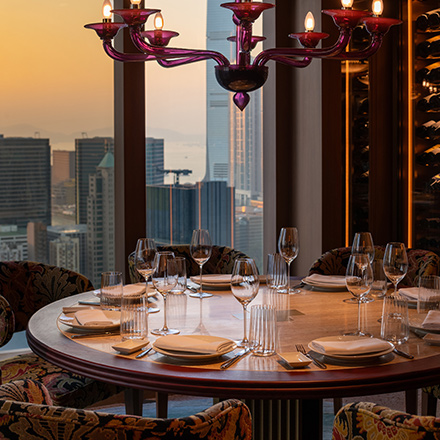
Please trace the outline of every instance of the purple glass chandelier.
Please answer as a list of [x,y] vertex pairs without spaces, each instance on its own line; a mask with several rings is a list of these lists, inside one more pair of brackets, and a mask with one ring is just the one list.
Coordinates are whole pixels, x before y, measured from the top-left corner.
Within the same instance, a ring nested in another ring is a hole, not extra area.
[[[140,9],[141,0],[131,0],[131,9],[113,9],[110,0],[105,0],[103,7],[104,20],[99,23],[87,24],[85,28],[94,29],[102,41],[105,52],[114,60],[125,62],[134,62],[157,61],[162,67],[173,67],[209,59],[216,61],[215,72],[217,81],[225,89],[234,93],[233,101],[240,110],[244,110],[250,99],[248,92],[256,90],[263,86],[268,76],[267,62],[271,60],[296,67],[307,67],[314,58],[320,58],[346,60],[356,60],[365,59],[373,55],[381,45],[383,37],[393,25],[401,24],[400,20],[381,17],[383,6],[382,0],[373,0],[372,12],[352,10],[353,0],[341,0],[342,9],[322,10],[324,14],[330,15],[339,31],[339,37],[334,45],[324,48],[316,48],[318,43],[330,35],[314,31],[314,18],[310,11],[305,18],[305,32],[293,33],[288,36],[298,40],[302,47],[294,48],[273,48],[264,50],[252,59],[251,52],[259,41],[263,41],[265,37],[252,35],[253,24],[264,11],[275,6],[270,3],[242,0],[221,4],[221,6],[231,10],[233,14],[232,20],[236,26],[236,35],[227,39],[236,44],[236,62],[231,62],[222,54],[215,51],[167,47],[172,37],[178,36],[178,32],[163,30],[163,19],[159,9]],[[371,37],[369,46],[362,50],[346,51],[353,29],[363,23]],[[139,53],[121,53],[113,47],[112,41],[120,29],[128,26],[131,39]],[[149,16],[154,14],[155,30],[143,30]],[[111,17],[113,13],[121,17],[123,22],[112,22]]]

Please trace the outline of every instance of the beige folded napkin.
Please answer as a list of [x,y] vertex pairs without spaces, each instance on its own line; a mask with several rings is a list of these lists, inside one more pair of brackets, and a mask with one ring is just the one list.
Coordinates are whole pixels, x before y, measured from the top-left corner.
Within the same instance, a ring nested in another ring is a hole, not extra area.
[[307,281],[323,284],[334,285],[344,285],[345,287],[345,276],[341,275],[327,275],[317,274],[313,274],[305,278],[306,282]]
[[438,310],[429,310],[427,315],[422,324],[422,328],[430,330],[440,330],[440,311]]
[[128,296],[138,296],[144,293],[145,293],[146,289],[145,283],[135,283],[137,284],[133,284],[125,285],[123,287],[123,295]]
[[64,314],[73,313],[83,310],[89,310],[91,307],[84,305],[76,305],[78,306],[73,306],[63,307],[62,310]]
[[119,319],[112,319],[103,311],[99,309],[88,309],[75,312],[75,317],[77,321],[81,325],[94,326],[115,325],[119,323]]
[[379,352],[383,351],[389,348],[390,346],[388,342],[375,338],[368,338],[366,337],[352,340],[312,341],[311,345],[314,347],[327,354],[342,355],[346,355],[365,354]]
[[411,288],[402,288],[398,290],[398,293],[402,295],[402,296],[412,300],[416,300],[418,299],[419,291],[419,287],[413,287]]
[[[202,276],[202,281],[205,282],[205,281],[210,283],[213,284],[217,283],[221,284],[230,283],[232,275],[230,274],[207,274]],[[191,279],[194,282],[198,284],[200,283],[200,276],[192,276]]]
[[235,345],[234,341],[227,339],[218,337],[198,335],[168,335],[159,338],[154,342],[154,346],[160,349],[171,351],[192,352],[190,353],[210,354],[221,353],[225,351],[229,348],[233,349]]

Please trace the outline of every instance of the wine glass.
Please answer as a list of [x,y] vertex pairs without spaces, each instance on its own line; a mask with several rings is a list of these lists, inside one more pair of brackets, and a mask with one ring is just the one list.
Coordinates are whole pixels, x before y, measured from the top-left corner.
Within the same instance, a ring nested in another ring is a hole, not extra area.
[[203,291],[202,280],[202,268],[204,264],[208,261],[211,256],[212,250],[212,242],[208,230],[204,229],[194,229],[193,232],[190,247],[191,256],[199,266],[200,270],[200,285],[199,292],[195,293],[191,293],[189,296],[197,298],[203,298],[210,297],[213,295]]
[[153,334],[163,336],[163,335],[176,334],[180,333],[180,331],[176,329],[171,329],[167,327],[167,294],[176,286],[178,278],[177,265],[176,267],[174,252],[157,252],[155,258],[155,267],[152,276],[152,281],[155,288],[164,297],[164,323],[162,329],[155,329],[150,332]]
[[302,292],[297,289],[291,289],[290,270],[290,266],[292,261],[297,257],[299,250],[299,241],[298,232],[297,228],[293,227],[287,227],[281,229],[278,242],[278,246],[279,252],[284,259],[288,265],[287,284],[287,290],[279,290],[279,292],[283,293],[294,294]]
[[244,326],[244,335],[242,341],[237,344],[240,346],[245,347],[249,345],[249,341],[247,337],[247,305],[257,296],[259,289],[259,280],[258,271],[254,260],[250,258],[238,258],[234,261],[234,265],[231,280],[231,289],[234,296],[243,306]]
[[[372,235],[370,232],[357,232],[354,237],[351,250],[351,254],[365,254],[369,257],[370,264],[373,264],[375,250]],[[367,295],[361,300],[366,303],[369,302],[374,301],[374,298],[372,298]],[[352,303],[356,303],[358,302],[356,298],[349,298],[344,300],[344,302]]]
[[399,242],[391,242],[386,245],[385,253],[383,259],[383,265],[384,271],[388,279],[393,283],[394,287],[394,297],[397,293],[397,285],[405,276],[407,272],[408,268],[408,260],[406,250],[404,244]]
[[[154,271],[154,263],[156,252],[157,251],[154,239],[148,238],[140,238],[137,242],[135,251],[135,255],[134,260],[136,269],[140,275],[144,277],[146,284],[146,294],[148,291],[148,280]],[[149,307],[148,310],[149,313],[154,313],[159,312],[159,308]]]
[[345,280],[347,288],[353,296],[357,299],[358,309],[357,332],[349,334],[359,336],[369,336],[361,330],[361,304],[363,303],[362,299],[370,292],[373,281],[373,274],[371,264],[368,255],[364,254],[352,254],[349,258],[347,267]]

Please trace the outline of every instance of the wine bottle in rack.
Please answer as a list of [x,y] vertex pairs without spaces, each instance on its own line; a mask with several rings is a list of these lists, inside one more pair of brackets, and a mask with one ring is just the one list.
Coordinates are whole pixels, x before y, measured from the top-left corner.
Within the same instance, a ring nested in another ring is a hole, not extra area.
[[433,37],[422,42],[417,45],[416,50],[416,54],[422,58],[426,58],[430,56],[432,57],[436,57],[440,55],[440,34]]
[[[416,25],[417,29],[421,31],[425,31],[429,29],[433,29],[429,19],[431,15],[437,15],[440,11],[439,9],[435,9],[427,12],[417,17],[416,21]],[[431,19],[432,22],[435,22],[435,19]]]
[[435,62],[418,70],[416,73],[416,81],[419,83],[427,82],[435,84],[440,82],[440,62]]
[[430,184],[430,188],[435,191],[440,191],[440,173],[435,175],[431,178]]
[[436,145],[432,147],[417,155],[416,156],[416,162],[420,164],[421,165],[440,165],[440,145]]
[[416,128],[416,136],[423,139],[430,139],[434,137],[435,135],[437,122],[433,120],[431,120],[417,127]]
[[434,93],[430,95],[423,98],[418,101],[416,106],[417,110],[425,112],[440,112],[440,93]]

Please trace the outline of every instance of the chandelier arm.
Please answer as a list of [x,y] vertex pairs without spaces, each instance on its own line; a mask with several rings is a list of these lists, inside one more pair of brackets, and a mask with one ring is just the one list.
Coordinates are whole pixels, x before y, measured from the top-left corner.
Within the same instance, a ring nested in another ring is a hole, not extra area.
[[333,56],[328,59],[345,60],[356,60],[365,59],[375,54],[380,47],[382,43],[384,34],[375,33],[372,38],[370,45],[366,48],[361,50],[349,52],[344,52],[337,55],[333,57]]
[[283,56],[294,56],[318,58],[325,58],[338,55],[340,53],[344,50],[350,41],[352,30],[348,28],[341,28],[338,40],[330,47],[318,49],[314,48],[277,48],[267,49],[258,54],[254,60],[253,65],[262,66],[274,57]]
[[156,60],[156,57],[151,55],[147,55],[143,53],[122,53],[116,50],[112,45],[111,40],[103,40],[103,46],[104,50],[112,59],[123,62],[140,62],[151,61]]
[[136,48],[145,54],[152,55],[157,59],[162,58],[181,58],[186,57],[190,58],[199,56],[203,56],[207,59],[213,59],[218,65],[227,66],[230,64],[228,59],[221,53],[214,51],[196,50],[177,48],[154,46],[150,46],[143,38],[140,33],[140,26],[130,26],[130,36]]
[[162,67],[169,68],[183,65],[197,62],[207,60],[212,58],[209,57],[201,55],[192,57],[184,58],[175,58],[171,60],[170,60],[163,58],[157,58],[157,60],[158,64],[162,66]]
[[270,60],[277,62],[287,65],[300,68],[305,67],[307,67],[311,62],[313,58],[311,57],[305,57],[301,60],[296,59],[287,57],[285,56],[273,56]]

